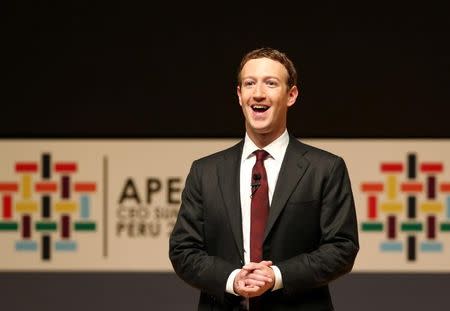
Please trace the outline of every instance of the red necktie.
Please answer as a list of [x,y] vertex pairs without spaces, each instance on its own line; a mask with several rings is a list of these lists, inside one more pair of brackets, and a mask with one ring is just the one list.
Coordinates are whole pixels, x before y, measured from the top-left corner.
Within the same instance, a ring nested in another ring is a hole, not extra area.
[[269,213],[269,207],[268,184],[266,171],[264,165],[264,160],[270,155],[264,150],[258,150],[253,153],[256,155],[256,162],[252,171],[252,188],[251,211],[250,238],[250,258],[251,262],[259,262],[263,260],[263,243],[264,233]]

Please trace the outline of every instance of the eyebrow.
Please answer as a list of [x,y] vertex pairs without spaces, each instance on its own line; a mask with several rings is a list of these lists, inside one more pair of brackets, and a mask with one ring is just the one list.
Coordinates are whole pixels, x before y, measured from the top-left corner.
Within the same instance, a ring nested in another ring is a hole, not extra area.
[[[280,81],[283,80],[275,76],[265,76],[261,79],[265,80],[263,79],[275,79]],[[247,77],[242,77],[242,80],[249,79],[257,79],[253,76],[245,76]]]

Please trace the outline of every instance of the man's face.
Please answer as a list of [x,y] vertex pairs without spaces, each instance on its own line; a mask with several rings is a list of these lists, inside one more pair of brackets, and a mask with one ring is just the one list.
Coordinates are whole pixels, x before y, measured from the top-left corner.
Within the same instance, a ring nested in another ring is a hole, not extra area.
[[266,58],[250,59],[241,70],[241,84],[237,89],[240,104],[242,108],[246,121],[246,130],[250,135],[267,134],[277,136],[281,135],[286,127],[287,109],[294,104],[298,94],[297,86],[288,89],[287,82],[288,73],[285,67],[279,62]]

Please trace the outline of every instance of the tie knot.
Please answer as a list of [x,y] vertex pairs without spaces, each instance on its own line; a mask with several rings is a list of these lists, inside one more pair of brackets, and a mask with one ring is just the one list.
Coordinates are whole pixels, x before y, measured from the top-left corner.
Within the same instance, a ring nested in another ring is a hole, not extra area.
[[256,157],[256,161],[264,161],[269,155],[269,153],[267,151],[263,150],[257,150],[252,153],[254,153]]

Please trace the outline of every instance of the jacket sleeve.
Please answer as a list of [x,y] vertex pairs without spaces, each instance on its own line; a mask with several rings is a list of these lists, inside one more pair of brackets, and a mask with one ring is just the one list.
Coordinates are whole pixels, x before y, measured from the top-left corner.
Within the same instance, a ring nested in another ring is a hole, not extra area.
[[204,224],[205,220],[204,215],[204,205],[201,181],[201,173],[198,163],[194,162],[187,177],[185,187],[182,193],[182,201],[176,223],[170,237],[169,248],[169,255],[173,268],[179,277],[189,284],[213,296],[222,303],[229,294],[225,294],[226,281],[230,274],[235,268],[232,264],[217,256],[209,256],[207,252],[204,233]]
[[322,286],[344,274],[350,272],[359,249],[357,222],[353,196],[347,169],[342,158],[336,157],[330,168],[328,179],[325,183],[321,198],[320,226],[321,236],[319,247],[310,253],[304,253],[276,264],[282,273],[284,294],[295,295],[307,289]]

